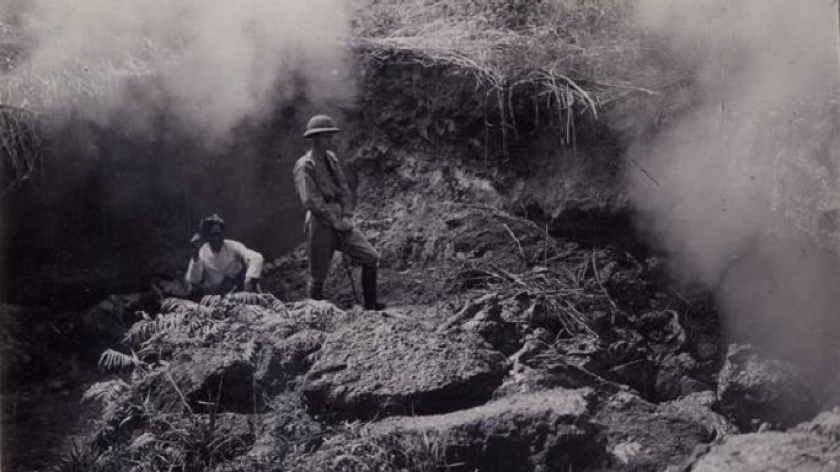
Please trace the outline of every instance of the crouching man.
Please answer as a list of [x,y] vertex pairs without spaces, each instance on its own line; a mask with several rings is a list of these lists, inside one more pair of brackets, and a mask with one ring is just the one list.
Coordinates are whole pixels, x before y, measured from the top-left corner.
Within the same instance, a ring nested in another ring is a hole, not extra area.
[[334,134],[340,131],[331,118],[325,115],[318,115],[310,118],[303,136],[311,141],[311,149],[295,163],[294,175],[297,192],[302,204],[307,211],[305,225],[310,273],[309,298],[317,300],[323,299],[323,287],[335,249],[341,251],[354,262],[362,266],[362,286],[365,308],[369,310],[381,310],[385,308],[377,299],[377,267],[379,255],[361,232],[352,222],[353,209],[350,192],[346,179],[336,156],[332,149]]
[[263,256],[259,253],[249,249],[242,243],[224,238],[225,232],[225,222],[217,214],[201,220],[199,233],[192,237],[193,252],[185,277],[193,295],[220,295],[238,291],[257,292],[261,290],[259,281],[263,267]]

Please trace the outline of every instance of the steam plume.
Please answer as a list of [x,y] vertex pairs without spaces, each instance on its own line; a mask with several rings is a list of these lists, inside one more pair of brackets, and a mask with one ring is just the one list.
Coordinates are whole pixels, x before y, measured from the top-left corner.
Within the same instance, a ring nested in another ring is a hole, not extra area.
[[715,289],[732,335],[768,345],[777,354],[791,355],[807,363],[815,375],[824,374],[835,348],[828,340],[840,335],[837,310],[840,294],[837,289],[836,232],[822,221],[839,207],[836,99],[838,77],[837,6],[826,2],[791,2],[780,0],[713,0],[700,2],[640,0],[638,20],[654,41],[666,41],[687,70],[693,71],[694,105],[651,142],[637,143],[633,151],[661,186],[638,174],[629,175],[632,199],[645,216],[649,229],[665,249],[674,255],[676,271],[685,279],[698,280]]
[[[143,116],[143,104],[170,108],[192,128],[220,138],[244,118],[264,114],[279,98],[276,93],[292,93],[287,85],[295,77],[305,79],[309,96],[327,98],[348,96],[353,88],[346,83],[344,53],[340,43],[346,33],[347,21],[343,3],[337,0],[239,0],[227,2],[144,0],[93,0],[81,2],[70,0],[36,0],[17,5],[25,10],[19,15],[34,46],[26,62],[14,72],[14,80],[7,80],[5,101],[50,110],[94,104],[97,116],[107,118],[128,112]],[[134,109],[127,110],[123,92],[127,85],[135,86],[142,82],[142,100],[134,100]]]

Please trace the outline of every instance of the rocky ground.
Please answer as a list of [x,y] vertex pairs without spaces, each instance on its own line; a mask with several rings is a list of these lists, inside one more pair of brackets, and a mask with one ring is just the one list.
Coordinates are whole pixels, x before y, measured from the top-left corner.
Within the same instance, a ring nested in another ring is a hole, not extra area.
[[[87,331],[126,335],[106,351],[99,364],[113,376],[92,384],[84,394],[85,416],[59,423],[62,437],[11,457],[8,470],[35,470],[50,461],[58,471],[105,470],[485,471],[594,471],[767,470],[768,464],[783,464],[782,470],[836,470],[836,412],[822,410],[792,364],[765,358],[751,346],[723,345],[716,313],[707,293],[678,292],[665,285],[661,259],[636,256],[616,245],[587,245],[553,236],[532,221],[507,210],[490,187],[474,174],[445,179],[433,170],[406,184],[403,166],[391,178],[392,187],[360,185],[362,225],[383,253],[382,295],[389,308],[382,312],[360,311],[340,257],[335,259],[328,286],[331,302],[302,301],[306,263],[300,250],[271,263],[265,283],[269,295],[241,294],[190,301],[178,297],[178,283],[158,284],[155,296],[112,297],[85,314]],[[48,384],[36,399],[63,398],[56,409],[77,400],[87,379],[54,392]],[[13,418],[3,431],[50,429]],[[48,461],[49,451],[66,451]]]
[[[161,155],[178,173],[152,159],[131,159],[149,167],[148,182],[119,166],[80,186],[87,204],[68,198],[49,208],[68,222],[52,227],[44,241],[75,242],[78,248],[44,244],[44,259],[98,286],[94,294],[64,275],[42,286],[15,279],[24,300],[44,301],[40,308],[0,305],[2,470],[15,472],[206,471],[392,471],[515,472],[840,470],[840,417],[830,392],[814,391],[799,366],[726,338],[711,289],[677,285],[666,270],[671,261],[638,235],[625,191],[628,171],[660,185],[633,157],[635,138],[651,138],[684,115],[697,99],[692,69],[662,47],[625,32],[628,11],[622,2],[412,2],[375,0],[358,3],[351,44],[358,100],[334,108],[344,130],[339,147],[359,203],[357,223],[381,253],[380,294],[388,309],[375,312],[360,309],[359,272],[335,257],[326,288],[329,301],[306,301],[306,258],[302,247],[267,262],[262,293],[186,300],[179,265],[188,248],[180,229],[193,228],[196,208],[240,214],[240,230],[259,245],[300,240],[299,224],[282,218],[299,212],[291,186],[283,184],[305,142],[296,139],[307,116],[323,105],[296,88],[294,103],[284,103],[270,121],[246,132],[216,172],[229,175],[232,167],[260,174],[258,184],[226,186],[213,173],[199,172],[208,196],[172,193],[166,202],[155,200],[161,178],[182,189],[180,158],[187,159],[178,134],[133,142],[124,155]],[[137,269],[156,278],[145,293],[98,296],[126,285],[112,263]],[[142,187],[136,212],[112,208],[104,188],[129,184]],[[47,200],[39,194],[13,212],[35,237],[44,233],[43,218],[34,219],[28,205]],[[78,154],[98,162],[116,128]],[[36,280],[48,270],[35,264],[15,268]],[[122,259],[124,247],[141,244],[136,259]],[[284,148],[280,160],[264,159],[276,145]],[[814,144],[813,121],[799,120]],[[78,206],[94,225],[63,208]],[[69,180],[63,171],[49,172],[54,181]],[[780,113],[783,128],[791,127],[790,113]],[[147,212],[161,217],[153,221],[134,217]]]

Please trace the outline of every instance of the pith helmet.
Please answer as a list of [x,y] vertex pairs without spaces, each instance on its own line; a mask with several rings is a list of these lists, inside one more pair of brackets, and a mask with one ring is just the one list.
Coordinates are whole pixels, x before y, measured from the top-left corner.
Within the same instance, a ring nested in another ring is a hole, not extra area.
[[336,126],[334,120],[330,117],[326,115],[315,115],[308,122],[303,137],[308,137],[322,133],[335,133],[342,130]]

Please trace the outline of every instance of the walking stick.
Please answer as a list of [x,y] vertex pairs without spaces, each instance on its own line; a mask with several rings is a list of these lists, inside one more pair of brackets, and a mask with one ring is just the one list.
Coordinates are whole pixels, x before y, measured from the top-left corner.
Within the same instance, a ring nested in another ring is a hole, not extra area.
[[342,234],[337,232],[338,242],[339,240],[339,249],[342,253],[342,259],[348,278],[350,282],[352,291],[356,304],[361,304],[359,297],[357,293],[355,283],[350,265],[348,262],[348,257],[345,250],[344,238]]

